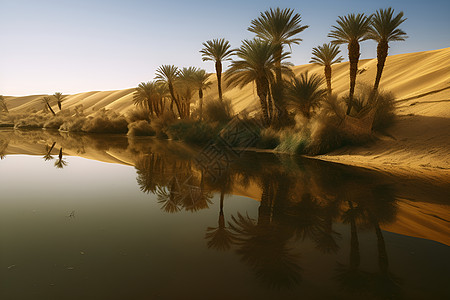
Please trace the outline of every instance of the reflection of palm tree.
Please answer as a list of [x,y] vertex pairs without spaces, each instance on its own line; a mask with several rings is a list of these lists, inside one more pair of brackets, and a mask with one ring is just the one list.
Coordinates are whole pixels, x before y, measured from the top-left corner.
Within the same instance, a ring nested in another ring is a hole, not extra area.
[[46,147],[46,153],[43,157],[45,161],[51,160],[53,159],[53,155],[52,157],[51,153],[53,149],[56,144],[56,142],[54,142],[50,148],[47,144]]
[[234,241],[234,235],[225,225],[225,221],[223,209],[224,193],[222,189],[220,196],[220,209],[219,216],[218,227],[208,227],[205,237],[208,241],[207,244],[208,248],[212,248],[218,250],[229,250]]
[[350,261],[348,267],[339,263],[336,269],[336,274],[335,278],[339,283],[343,289],[353,293],[361,293],[367,291],[368,281],[368,273],[359,270],[360,261],[359,242],[357,233],[356,220],[360,210],[358,207],[354,208],[352,201],[348,201],[349,208],[343,215],[343,219],[345,223],[350,223],[351,231]]
[[291,288],[299,284],[301,277],[300,275],[301,269],[297,262],[299,255],[293,252],[288,245],[290,235],[281,226],[262,224],[250,218],[248,215],[245,217],[238,213],[237,218],[232,216],[233,223],[228,223],[236,235],[236,244],[240,246],[236,252],[241,256],[243,261],[252,267],[258,279],[266,286],[277,289],[286,288]]
[[5,152],[9,144],[9,141],[7,140],[0,140],[0,160],[3,160],[6,155],[5,156]]
[[337,253],[339,247],[336,240],[341,238],[341,234],[333,230],[333,222],[335,218],[339,215],[339,210],[338,201],[331,201],[329,200],[326,207],[322,208],[322,224],[318,233],[315,239],[317,249],[324,253]]
[[158,186],[155,194],[157,195],[157,199],[158,203],[162,205],[161,209],[168,213],[175,213],[181,211],[182,207],[181,199],[177,193],[174,190],[173,183],[170,187],[170,188]]
[[59,159],[55,161],[55,164],[54,164],[57,169],[61,169],[68,165],[68,162],[63,159],[63,154],[62,149],[61,147],[59,153],[58,158]]

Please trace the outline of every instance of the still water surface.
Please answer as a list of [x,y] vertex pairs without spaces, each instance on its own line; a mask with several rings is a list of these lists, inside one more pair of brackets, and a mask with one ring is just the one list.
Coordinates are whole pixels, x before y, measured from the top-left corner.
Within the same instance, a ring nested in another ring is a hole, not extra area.
[[[295,157],[247,153],[233,160],[220,176],[213,178],[201,170],[194,160],[202,149],[190,149],[177,142],[164,142],[152,139],[129,139],[125,137],[74,135],[55,132],[2,130],[0,134],[0,299],[340,299],[449,299],[450,263],[448,204],[448,186],[425,186],[363,170]],[[423,214],[425,208],[435,212]]]

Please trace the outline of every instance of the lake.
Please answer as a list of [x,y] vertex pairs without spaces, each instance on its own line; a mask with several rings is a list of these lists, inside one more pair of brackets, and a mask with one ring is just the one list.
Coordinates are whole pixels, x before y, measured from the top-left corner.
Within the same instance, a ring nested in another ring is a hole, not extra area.
[[83,135],[41,130],[23,131],[0,129],[0,299],[351,299],[450,299],[450,233],[449,183],[424,182],[414,178],[400,178],[367,170],[293,156],[241,151],[237,153],[214,152],[211,147],[192,148],[175,141],[163,141],[152,138],[128,138],[124,136]]

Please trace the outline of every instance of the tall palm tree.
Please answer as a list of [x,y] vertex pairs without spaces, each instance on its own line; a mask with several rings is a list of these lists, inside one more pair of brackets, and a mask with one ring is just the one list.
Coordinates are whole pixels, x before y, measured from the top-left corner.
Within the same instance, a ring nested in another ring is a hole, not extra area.
[[6,102],[3,96],[1,94],[0,96],[0,109],[7,113],[9,113],[6,103]]
[[324,78],[316,74],[309,75],[307,71],[299,75],[301,77],[294,77],[290,83],[287,87],[286,92],[286,99],[296,107],[307,119],[311,119],[311,110],[312,110],[320,106],[320,102],[325,99],[327,93],[326,89],[321,87],[324,82]]
[[328,95],[331,95],[332,91],[331,79],[332,77],[332,70],[331,65],[342,62],[343,57],[338,55],[340,54],[339,46],[334,44],[329,43],[325,43],[321,46],[313,47],[311,60],[308,62],[311,63],[316,64],[324,67],[324,74],[326,79]]
[[210,87],[212,83],[208,81],[208,80],[210,76],[206,72],[204,69],[197,69],[193,75],[192,79],[194,84],[198,90],[199,102],[199,119],[202,120],[203,106],[203,90],[204,90]]
[[363,14],[350,14],[343,17],[339,15],[337,22],[338,26],[332,26],[333,30],[328,35],[328,37],[333,38],[332,43],[337,44],[348,44],[348,53],[350,65],[350,83],[349,98],[347,110],[347,116],[350,112],[353,104],[353,97],[355,88],[358,65],[360,54],[360,47],[359,42],[363,41],[368,39],[367,34],[369,30],[371,22],[371,17]]
[[52,108],[50,104],[51,98],[47,96],[46,96],[41,99],[41,100],[44,105],[45,110],[47,107],[51,112],[54,115],[56,115]]
[[274,58],[275,62],[276,82],[280,83],[282,79],[282,71],[281,62],[283,58],[282,54],[283,50],[283,45],[288,45],[290,48],[292,44],[298,44],[303,40],[295,36],[297,35],[309,27],[310,26],[301,26],[301,16],[292,9],[281,9],[277,7],[276,9],[269,8],[270,10],[260,13],[260,17],[251,21],[251,26],[247,29],[251,32],[255,33],[257,37],[272,43],[275,48]]
[[[233,60],[226,74],[227,81],[232,85],[237,86],[241,88],[252,82],[255,82],[258,97],[259,97],[265,125],[269,126],[271,122],[272,99],[270,91],[271,85],[274,81],[274,76],[275,60],[274,56],[275,46],[270,42],[255,38],[251,40],[244,40],[242,46],[236,50],[236,54],[239,60]],[[290,72],[290,69],[282,63],[281,67],[283,72]],[[290,55],[287,53],[282,53],[282,59],[286,58]]]
[[218,39],[209,40],[203,43],[204,48],[200,52],[202,55],[202,61],[215,61],[215,68],[216,72],[219,98],[221,102],[223,100],[222,89],[222,61],[230,60],[233,53],[230,42],[222,38]]
[[377,73],[373,89],[375,93],[378,89],[386,59],[388,55],[389,42],[394,41],[404,41],[407,37],[405,32],[398,28],[407,18],[403,18],[404,13],[402,11],[394,17],[394,10],[390,7],[387,9],[378,9],[375,14],[372,15],[372,22],[368,32],[367,37],[377,42]]
[[177,67],[173,65],[161,65],[156,71],[156,75],[155,79],[159,82],[166,84],[169,90],[170,95],[171,97],[171,101],[170,108],[173,113],[173,103],[177,104],[176,105],[179,117],[182,118],[182,112],[180,102],[177,96],[175,95],[174,84],[178,77],[180,71],[179,71],[178,67]]
[[60,111],[61,111],[62,107],[62,104],[63,100],[66,96],[59,92],[55,92],[53,95],[53,97],[57,100],[57,104]]

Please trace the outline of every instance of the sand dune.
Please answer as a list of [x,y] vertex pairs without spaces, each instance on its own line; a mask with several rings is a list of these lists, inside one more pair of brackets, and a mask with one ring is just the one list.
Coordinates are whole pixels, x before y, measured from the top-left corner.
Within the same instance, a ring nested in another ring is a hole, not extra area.
[[[450,179],[450,48],[398,55],[388,57],[380,85],[381,89],[393,92],[397,98],[398,121],[385,135],[379,136],[378,142],[362,147],[344,148],[318,158],[337,162],[361,166],[399,174],[421,176],[442,180],[448,184]],[[110,109],[123,114],[133,108],[132,97],[134,89],[130,88],[125,90],[88,92],[70,95],[66,99],[62,107],[72,109],[81,103],[87,114],[92,114],[103,108]],[[254,85],[250,85],[244,88],[225,88],[224,97],[231,100],[237,113],[243,110],[256,111],[259,107]],[[43,94],[21,97],[4,97],[11,112],[24,112],[43,109],[40,100]],[[333,89],[335,93],[342,95],[348,91],[348,61],[333,66]],[[360,60],[359,67],[358,83],[372,84],[376,73],[376,59]],[[295,75],[305,71],[322,74],[322,67],[309,64],[293,67]],[[205,92],[205,102],[217,97],[215,76],[211,75],[212,87]]]

